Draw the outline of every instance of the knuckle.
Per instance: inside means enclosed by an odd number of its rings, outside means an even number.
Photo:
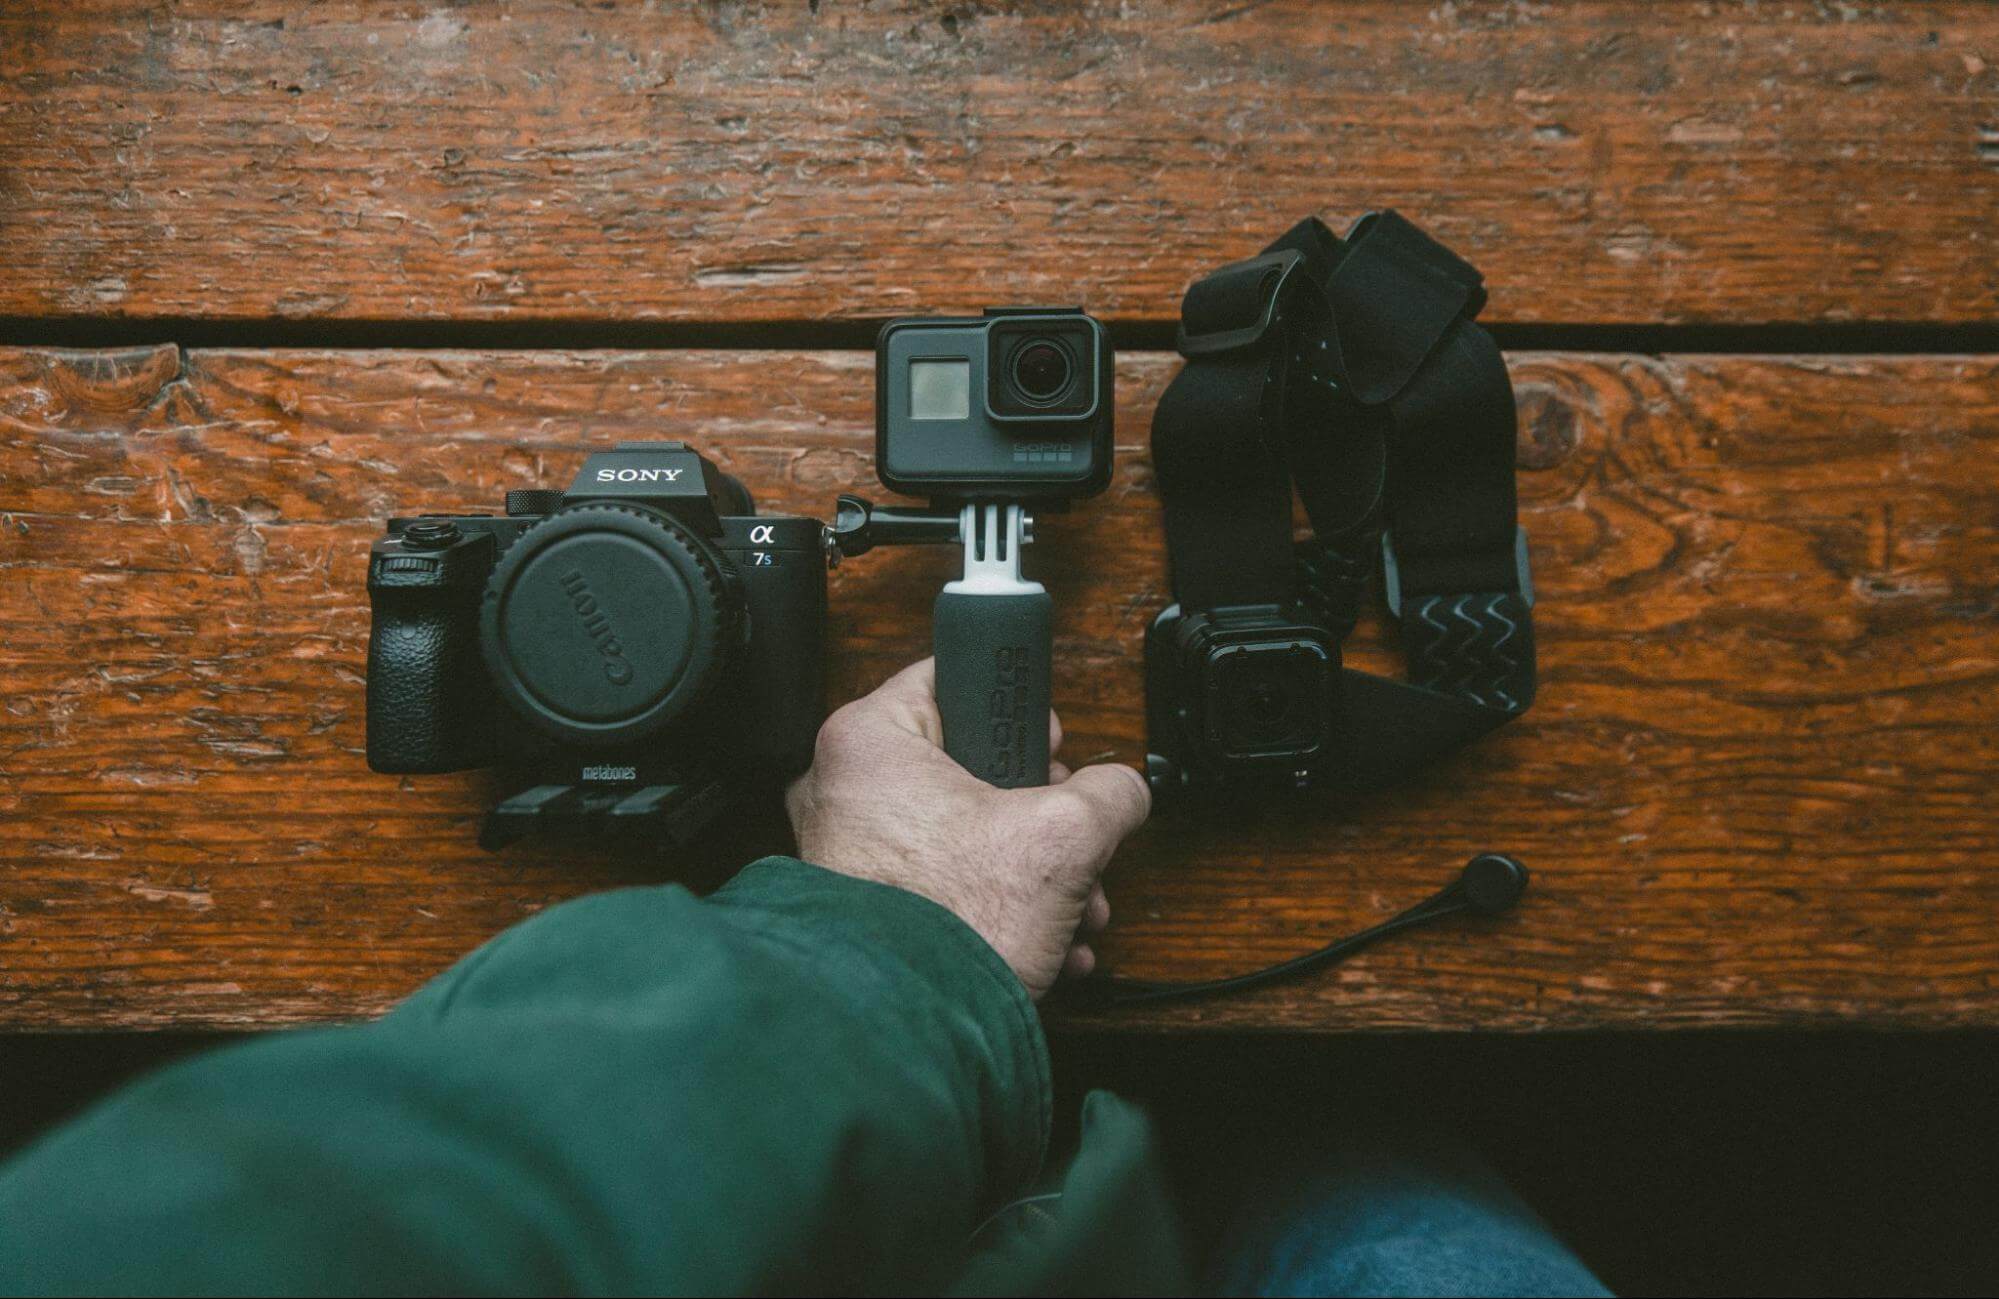
[[[1098,817],[1095,807],[1086,796],[1058,787],[1049,793],[1044,806],[1044,824],[1053,836],[1072,840],[1086,838],[1094,833]]]
[[[865,727],[865,717],[854,703],[849,703],[832,713],[821,726],[815,742],[815,759],[831,758],[836,759],[854,748],[859,742]]]

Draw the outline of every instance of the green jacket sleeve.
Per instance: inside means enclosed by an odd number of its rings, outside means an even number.
[[[1042,1033],[1020,983],[983,941],[943,909],[903,891],[841,877],[789,859],[765,859],[705,902],[677,888],[633,889],[568,903],[495,938],[377,1024],[284,1035],[171,1069],[116,1096],[0,1170],[0,1291],[523,1292],[848,1290],[929,1287],[950,1276],[982,1217],[1037,1174],[1048,1128],[1048,1065]]]

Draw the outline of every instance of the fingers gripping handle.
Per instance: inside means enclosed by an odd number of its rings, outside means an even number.
[[[965,548],[965,577],[946,586],[935,607],[933,636],[936,661],[936,690],[947,753],[973,773],[999,787],[1043,786],[1048,782],[1052,649],[1052,602],[1043,587],[1020,576],[1020,552],[1028,527],[1020,505],[981,504],[964,507],[960,529]]]
[[[947,590],[938,597],[934,617],[937,697],[947,753],[975,775],[1003,789],[1048,784],[1052,600],[1044,590],[1004,595]]]

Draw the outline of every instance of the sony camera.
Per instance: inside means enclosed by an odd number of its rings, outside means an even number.
[[[378,773],[427,773],[498,767],[515,789],[489,814],[480,840],[491,849],[544,828],[623,828],[680,843],[700,832],[745,784],[780,781],[807,767],[823,712],[822,649],[826,593],[822,525],[812,518],[758,515],[742,484],[681,442],[631,443],[589,457],[568,490],[509,491],[504,513],[393,518],[371,552],[368,579],[372,616],[367,685],[367,758]]]

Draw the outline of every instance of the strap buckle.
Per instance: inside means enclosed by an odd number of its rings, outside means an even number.
[[[1182,316],[1176,336],[1176,349],[1185,357],[1212,355],[1253,347],[1261,343],[1278,320],[1278,305],[1286,289],[1307,259],[1296,250],[1280,250],[1226,265],[1192,285],[1183,299]],[[1217,300],[1240,293],[1242,286],[1230,281],[1253,281],[1255,319],[1246,320],[1242,310],[1229,311]],[[1228,313],[1233,319],[1211,322],[1207,328],[1189,329],[1189,317]]]
[[[1400,618],[1402,611],[1403,597],[1399,564],[1390,533],[1384,530],[1381,536],[1385,599],[1391,615]],[[1535,602],[1526,530],[1516,524],[1514,550],[1515,588],[1525,608],[1530,610]]]

